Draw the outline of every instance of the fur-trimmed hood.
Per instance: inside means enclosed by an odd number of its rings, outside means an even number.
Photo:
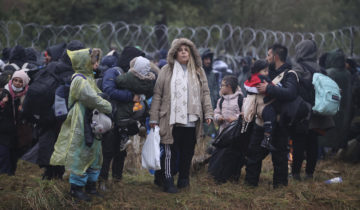
[[[176,53],[178,49],[181,45],[185,45],[189,46],[191,52],[191,56],[193,56],[195,64],[197,70],[201,68],[202,68],[202,60],[200,54],[195,45],[192,41],[186,38],[180,38],[178,39],[174,39],[171,45],[171,47],[169,51],[168,52],[167,58],[167,62],[170,67],[170,69],[173,69],[175,60]]]

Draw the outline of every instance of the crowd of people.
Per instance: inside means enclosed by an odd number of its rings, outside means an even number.
[[[77,199],[91,201],[90,195],[99,195],[98,187],[106,192],[110,168],[113,181],[121,181],[128,145],[132,142],[130,137],[137,134],[144,136],[149,129],[160,126],[161,169],[154,173],[154,183],[168,193],[177,193],[179,189],[190,187],[190,170],[196,144],[204,136],[215,137],[235,121],[243,121],[242,138],[225,147],[209,147],[207,152],[211,155],[208,168],[209,173],[219,184],[231,180],[239,181],[241,169],[245,166],[245,185],[258,186],[263,160],[270,152],[274,169],[273,178],[273,188],[287,186],[289,176],[299,181],[303,180],[301,173],[302,164],[306,158],[305,179],[313,179],[317,160],[327,152],[345,152],[349,140],[355,139],[360,144],[360,123],[352,123],[360,108],[360,69],[355,60],[346,57],[343,51],[338,49],[325,53],[319,58],[316,43],[311,40],[304,40],[296,45],[294,58],[289,58],[287,48],[279,43],[270,47],[264,60],[244,56],[239,69],[230,70],[224,61],[214,58],[214,53],[209,49],[198,49],[191,40],[184,38],[174,39],[168,52],[161,51],[155,59],[137,47],[126,47],[120,52],[115,49],[104,55],[100,48],[86,48],[82,42],[76,40],[51,46],[41,53],[32,48],[17,46],[3,49],[0,64],[0,174],[15,175],[17,163],[20,158],[44,168],[43,179],[62,179],[65,171],[69,171],[70,194]],[[337,83],[341,91],[340,107],[335,116],[329,116],[313,113],[311,109],[315,102],[315,92],[312,80],[314,73],[320,73],[328,76]],[[106,133],[98,130],[92,118],[95,110],[111,118],[113,125]],[[289,142],[292,138],[293,156],[291,175],[288,174]],[[177,185],[173,181],[177,175]]]

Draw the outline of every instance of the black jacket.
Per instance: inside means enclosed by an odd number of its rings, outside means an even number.
[[[298,88],[298,84],[296,75],[293,73],[286,72],[283,78],[280,83],[281,83],[281,87],[272,85],[268,85],[266,89],[266,94],[280,102],[289,102],[295,99],[296,99],[297,95]],[[272,79],[273,79],[278,75],[283,72],[288,70],[292,68],[291,67],[290,65],[285,63],[284,65],[283,65],[278,69],[276,71]]]
[[[47,48],[46,50],[49,56],[51,56],[51,61],[57,61],[61,58],[63,54],[65,49],[66,49],[66,44],[64,43],[59,43],[61,44],[54,45]]]
[[[10,147],[15,146],[16,137],[16,133],[15,118],[14,120],[12,101],[11,97],[7,90],[3,89],[1,92],[0,102],[4,96],[8,95],[9,100],[5,105],[4,107],[0,107],[0,144],[6,146]]]

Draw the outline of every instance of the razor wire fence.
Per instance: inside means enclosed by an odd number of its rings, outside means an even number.
[[[40,50],[43,50],[52,45],[62,42],[68,42],[75,39],[82,41],[86,46],[102,48],[105,52],[111,49],[117,49],[121,51],[125,46],[138,46],[146,53],[151,56],[155,56],[161,49],[168,49],[173,39],[181,37],[185,37],[190,39],[195,43],[198,48],[209,48],[213,50],[215,57],[221,56],[231,67],[236,68],[238,64],[243,57],[248,55],[257,58],[265,58],[268,47],[275,43],[279,43],[288,47],[290,56],[294,55],[295,45],[304,39],[312,39],[317,43],[319,55],[324,52],[337,48],[343,49],[346,55],[358,59],[360,58],[360,26],[353,26],[327,32],[302,33],[298,32],[285,32],[262,29],[245,28],[228,24],[207,26],[191,27],[179,27],[160,25],[151,26],[147,25],[129,24],[121,21],[117,22],[107,22],[99,24],[65,25],[60,26],[50,25],[41,25],[34,23],[23,24],[16,21],[0,21],[0,49],[13,46],[19,44],[25,47],[34,47]]]

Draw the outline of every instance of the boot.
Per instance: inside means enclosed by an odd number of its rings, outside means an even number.
[[[177,187],[180,189],[183,188],[187,187],[191,184],[189,184],[189,179],[188,178],[186,179],[178,179]]]
[[[89,202],[91,201],[91,199],[87,194],[83,192],[83,187],[75,185],[76,184],[71,184],[70,195],[75,198],[81,200]]]
[[[86,193],[97,196],[102,197],[98,191],[97,192],[96,186],[96,182],[90,182],[88,181],[85,187],[85,189]]]
[[[264,148],[269,150],[271,152],[278,150],[271,144],[271,135],[264,135],[264,139],[262,141],[260,146]]]
[[[166,178],[164,182],[164,192],[171,193],[177,193],[178,191],[176,187],[174,186],[174,182],[173,178]]]
[[[160,187],[163,187],[164,183],[164,179],[160,170],[159,171],[155,171],[154,178],[154,184],[155,184]]]

